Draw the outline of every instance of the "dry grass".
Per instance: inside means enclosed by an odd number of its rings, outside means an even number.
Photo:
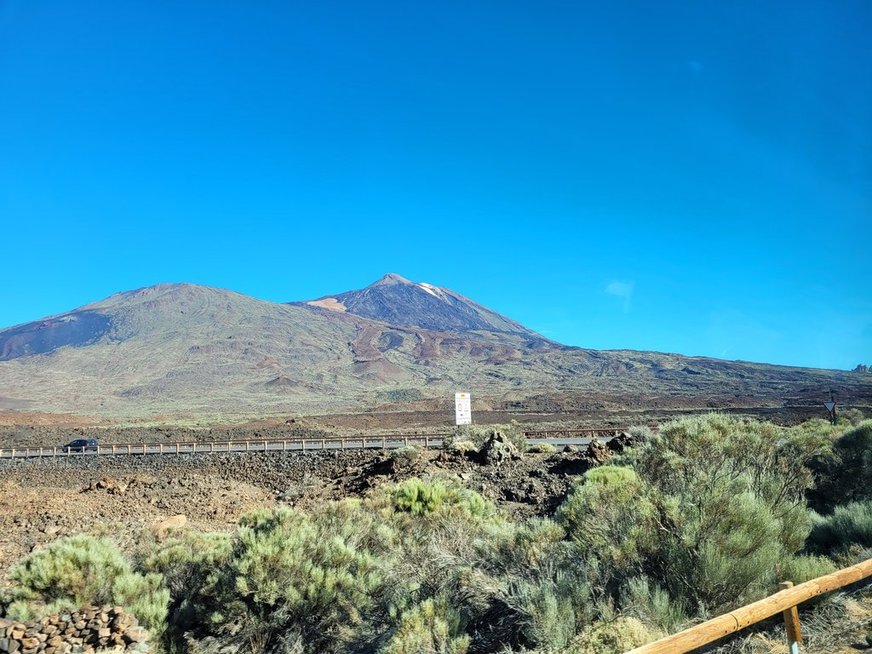
[[[837,593],[814,606],[800,611],[800,618],[804,642],[801,651],[805,654],[854,654],[865,649],[865,636],[872,631],[872,583],[862,588],[846,593]],[[788,654],[784,625],[776,618],[753,631],[745,630],[726,643],[707,650],[713,654]]]

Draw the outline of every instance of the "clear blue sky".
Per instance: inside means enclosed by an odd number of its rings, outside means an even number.
[[[118,291],[174,280],[224,287],[276,302],[310,298],[368,285],[387,271],[455,289],[563,343],[596,348],[634,348],[799,365],[847,368],[872,361],[872,6],[868,0],[619,2],[228,2],[0,0],[0,213],[4,278],[0,294],[0,327],[68,310]]]

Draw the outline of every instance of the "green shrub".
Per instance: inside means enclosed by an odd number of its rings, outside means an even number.
[[[591,603],[590,585],[571,545],[565,541],[565,532],[559,525],[548,519],[535,519],[519,526],[512,526],[492,534],[475,549],[476,557],[468,560],[468,568],[459,569],[451,589],[451,596],[466,619],[468,632],[473,635],[472,650],[482,652],[498,651],[507,646],[553,650],[564,648],[577,633],[578,628],[589,622]]]
[[[872,500],[872,420],[867,420],[850,429],[834,441],[831,455],[821,457],[815,462],[816,488],[810,495],[810,502],[815,509],[821,512],[829,512],[837,506],[853,502]]]
[[[647,425],[633,425],[628,430],[628,435],[632,438],[635,445],[640,445],[650,440],[654,436],[654,432]]]
[[[366,511],[377,514],[384,525],[389,525],[397,537],[390,552],[382,554],[391,578],[398,581],[392,595],[378,599],[399,624],[400,616],[428,599],[443,598],[458,614],[470,638],[470,651],[490,652],[518,646],[563,645],[575,635],[576,625],[586,623],[578,617],[587,601],[586,587],[577,573],[582,570],[573,561],[563,529],[549,520],[536,520],[524,525],[517,525],[505,519],[493,505],[477,494],[452,482],[437,480],[409,480],[395,486],[379,489],[364,501]]]
[[[478,450],[491,436],[500,433],[521,452],[527,451],[527,443],[523,432],[517,424],[501,424],[497,425],[462,425],[455,427],[452,433],[443,438],[444,448],[450,449],[455,441],[470,441]]]
[[[839,423],[843,422],[851,426],[857,426],[865,420],[867,419],[863,411],[857,408],[850,408],[842,411],[839,417]]]
[[[537,443],[528,445],[527,452],[534,453],[540,453],[551,454],[556,453],[557,450],[555,446],[549,443]]]
[[[811,551],[828,554],[838,554],[844,552],[853,545],[858,545],[864,547],[872,547],[872,501],[850,503],[845,506],[836,507],[833,513],[828,516],[815,515],[811,532],[808,539],[808,547]]]
[[[160,636],[164,626],[169,595],[159,574],[140,574],[133,571],[131,566],[111,541],[86,535],[78,535],[59,539],[29,556],[10,570],[10,578],[14,585],[12,603],[8,609],[12,618],[25,619],[89,605],[120,605],[130,612],[155,636]]]
[[[621,593],[621,603],[626,614],[639,619],[645,624],[667,633],[678,632],[688,619],[680,603],[673,600],[665,590],[645,576],[640,576],[628,580]]]
[[[471,452],[477,452],[478,449],[474,443],[468,440],[453,440],[450,445],[446,445],[447,449],[454,452],[464,454]]]
[[[418,460],[421,455],[421,449],[411,445],[398,448],[392,451],[391,458],[395,461],[401,464],[408,465]]]
[[[785,436],[783,431],[767,423],[745,422],[718,415],[668,422],[647,442],[626,452],[621,461],[634,467],[640,481],[638,501],[651,504],[656,528],[646,531],[642,524],[636,542],[653,543],[642,559],[642,569],[690,612],[713,611],[736,605],[765,592],[774,580],[778,563],[800,550],[810,529],[810,518],[804,504],[804,492],[811,483],[811,475],[804,464],[818,447],[806,439]],[[605,495],[599,501],[611,503],[627,499]],[[615,541],[621,536],[612,529],[606,529],[603,540],[610,531]]]
[[[217,569],[226,564],[231,552],[230,538],[227,534],[213,533],[203,533],[191,530],[186,530],[155,544],[140,565],[145,571],[159,574],[163,577],[171,599],[167,615],[167,629],[164,635],[165,644],[170,652],[182,648],[183,636],[187,631],[200,636],[207,633],[211,615],[222,610],[213,594],[213,578]]]
[[[393,507],[398,511],[411,513],[417,515],[427,515],[442,511],[459,511],[475,516],[484,515],[493,511],[493,507],[478,494],[463,487],[455,485],[447,485],[440,481],[425,482],[417,478],[412,478],[396,485],[393,489]]]
[[[222,612],[212,615],[218,634],[228,636],[245,651],[266,650],[278,646],[284,638],[305,644],[306,652],[336,652],[356,638],[365,613],[372,603],[373,594],[382,582],[375,560],[368,552],[359,550],[353,541],[354,524],[344,525],[345,534],[325,530],[303,513],[288,508],[256,511],[243,516],[230,554],[224,566],[217,570],[213,584]]]
[[[594,559],[606,568],[610,575],[620,574],[630,576],[638,574],[644,555],[654,546],[652,540],[654,509],[637,474],[630,468],[614,466],[603,466],[587,471],[555,514],[555,520],[565,528],[569,536],[579,547],[581,557]]]
[[[806,555],[799,555],[786,558],[781,564],[778,575],[781,581],[791,581],[795,584],[799,584],[836,571],[837,567],[832,560],[826,557]]]
[[[382,654],[465,654],[469,647],[469,637],[459,630],[460,618],[458,612],[450,606],[444,596],[437,597],[425,600],[411,609],[403,613],[397,628],[387,645],[381,650]]]
[[[619,654],[657,639],[657,634],[650,631],[636,618],[622,616],[608,622],[600,622],[582,631],[567,651],[567,654]]]

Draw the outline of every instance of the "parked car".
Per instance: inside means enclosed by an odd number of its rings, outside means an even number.
[[[72,441],[63,447],[63,452],[72,452],[76,453],[93,452],[98,452],[98,440],[91,438],[93,439],[77,439]]]

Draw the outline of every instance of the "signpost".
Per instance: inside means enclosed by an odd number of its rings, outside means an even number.
[[[467,392],[457,392],[455,395],[455,403],[456,425],[472,424],[471,411],[471,395]]]
[[[836,405],[834,401],[823,403],[828,412],[830,416],[831,424],[835,425],[837,421],[836,412]]]

